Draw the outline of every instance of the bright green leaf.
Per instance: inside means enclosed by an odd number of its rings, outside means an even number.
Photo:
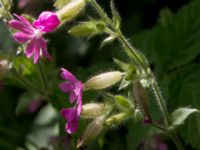
[[[172,118],[171,117],[172,121],[172,126],[178,126],[184,123],[184,122],[191,114],[196,113],[200,113],[200,111],[197,109],[191,108],[187,108],[187,107],[185,108],[181,108],[177,109],[173,112],[171,116]]]

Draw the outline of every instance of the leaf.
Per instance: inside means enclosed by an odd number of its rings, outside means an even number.
[[[188,63],[195,59],[196,56],[200,53],[199,49],[200,45],[200,19],[199,17],[200,1],[196,0],[191,2],[187,5],[179,10],[177,14],[173,14],[165,11],[166,13],[171,14],[166,17],[166,15],[160,15],[165,18],[160,18],[160,24],[156,26],[151,30],[147,31],[137,35],[133,39],[135,45],[141,49],[146,55],[151,58],[149,59],[154,62],[165,71],[176,68],[183,65]]]
[[[200,74],[200,65],[193,65],[195,64],[184,67],[175,72],[170,74],[170,78],[169,93],[169,100],[168,104],[172,109],[178,106],[189,106],[194,107],[198,109],[200,109],[200,82],[199,78]],[[199,149],[200,147],[200,142],[196,139],[200,139],[200,130],[199,132],[200,127],[199,116],[195,115],[192,115],[192,116],[188,118],[186,123],[181,128],[179,131],[182,138],[185,142],[185,143],[189,144],[195,149]],[[188,114],[193,112],[193,110],[184,113],[184,115],[183,116],[179,114],[182,119],[176,122],[175,123],[175,124],[179,124],[186,116],[186,118],[191,114]]]
[[[190,144],[193,148],[193,149],[198,150],[200,150],[200,141],[199,143],[200,135],[200,122],[199,115],[193,115],[187,119],[184,125],[181,126],[180,129],[179,128],[181,138],[183,139],[186,144]]]
[[[172,118],[171,117],[172,121],[172,126],[178,126],[183,124],[184,122],[191,114],[196,113],[200,113],[200,111],[197,109],[191,108],[187,108],[187,107],[185,108],[181,108],[177,109],[173,112],[171,116]]]
[[[27,92],[23,94],[20,98],[15,111],[17,115],[19,115],[25,112],[25,110],[26,112],[29,106],[30,106],[33,101],[39,100],[40,96],[40,95],[37,94],[32,92]]]

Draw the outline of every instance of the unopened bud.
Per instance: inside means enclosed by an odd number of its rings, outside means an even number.
[[[129,109],[134,110],[134,104],[130,102],[130,100],[123,96],[119,95],[117,95],[116,97],[115,95],[115,100],[118,106],[123,109]]]
[[[144,88],[140,82],[141,81],[137,81],[133,83],[133,94],[134,94],[137,106],[137,108],[139,108],[142,112],[143,110],[145,118],[147,117],[148,118],[151,120],[151,117],[149,111],[148,100],[148,96]]]
[[[11,0],[1,0],[0,3],[5,10],[10,10],[11,6],[11,2],[12,4]]]
[[[96,76],[95,76],[87,81],[86,82],[84,85],[84,89],[86,90],[90,90],[92,89],[97,90],[106,88],[111,86],[115,84],[121,80],[123,73],[122,73],[118,71],[110,71],[112,72],[108,72],[100,74]]]
[[[105,114],[109,111],[110,107],[108,105],[104,104],[92,103],[88,103],[90,104],[86,104],[82,106],[82,108],[81,117],[86,118],[93,118],[101,116]]]
[[[118,125],[122,123],[126,120],[127,120],[128,116],[128,114],[124,112],[122,113],[120,113],[112,116],[107,119],[106,120],[104,124],[106,126]]]
[[[98,117],[91,122],[87,127],[84,133],[83,134],[82,138],[79,141],[77,147],[78,149],[85,146],[86,145],[91,141],[95,139],[101,132],[103,129],[103,124],[105,120],[105,116],[101,116],[99,117]]]
[[[79,24],[76,26],[75,26],[68,31],[68,33],[74,36],[92,36],[96,34],[100,34],[104,32],[105,30],[105,23],[102,21],[94,20],[90,20],[92,21],[83,22]]]
[[[144,113],[139,109],[135,109],[134,117],[136,121],[141,122],[144,120]]]
[[[86,3],[85,0],[74,0],[66,4],[66,6],[65,6],[56,12],[58,16],[61,21],[61,24],[63,24],[68,21],[69,21],[76,17],[83,9],[84,8]]]
[[[8,61],[6,60],[0,60],[0,79],[1,81],[4,77],[8,69]]]

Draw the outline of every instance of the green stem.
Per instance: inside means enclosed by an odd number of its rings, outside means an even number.
[[[41,94],[42,96],[43,94],[43,92],[41,91],[30,82],[19,73],[15,70],[13,70],[13,73],[17,76],[19,80],[23,82],[26,87],[30,88],[37,93]]]
[[[131,45],[125,37],[120,30],[121,29],[116,29],[112,21],[107,15],[104,11],[96,1],[97,0],[88,0],[88,1],[96,10],[100,16],[106,23],[109,27],[111,27],[114,32],[118,35],[117,37],[120,42],[125,48],[126,53],[130,56],[131,53],[137,62],[142,68],[146,73],[146,75],[150,77],[152,81],[152,87],[156,97],[157,102],[163,115],[167,122],[168,127],[171,124],[170,117],[169,113],[168,113],[166,105],[163,97],[160,91],[157,83],[155,79],[155,77],[151,71],[149,65],[143,60],[142,60],[138,54],[137,50]],[[173,140],[176,144],[178,149],[181,150],[183,150],[184,149],[176,135],[175,133],[175,135],[171,136]]]
[[[42,66],[41,62],[39,60],[37,66],[40,78],[41,81],[43,85],[43,86],[44,91],[45,93],[48,88],[47,82],[45,76]]]
[[[164,132],[169,135],[174,142],[176,146],[178,149],[179,150],[184,150],[184,148],[181,143],[176,134],[172,133],[165,128],[159,125],[155,124],[151,124],[152,126]]]

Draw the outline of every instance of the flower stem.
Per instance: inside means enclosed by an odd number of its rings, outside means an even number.
[[[37,93],[41,94],[42,96],[43,94],[43,92],[41,91],[30,82],[19,73],[15,70],[13,70],[13,73],[17,76],[20,81],[24,83],[25,86],[30,88]]]
[[[157,102],[163,115],[166,120],[168,126],[171,124],[170,117],[169,113],[168,113],[166,105],[163,97],[160,91],[157,83],[155,79],[155,77],[151,71],[150,67],[149,66],[145,61],[141,59],[137,52],[137,51],[128,41],[122,33],[120,29],[117,29],[114,25],[113,21],[111,20],[100,6],[96,1],[97,0],[88,0],[89,3],[95,8],[97,12],[100,16],[105,22],[109,27],[111,27],[114,32],[118,35],[117,38],[124,47],[125,50],[128,55],[131,56],[128,54],[132,54],[132,55],[140,66],[141,66],[144,71],[145,71],[146,75],[150,77],[150,80],[152,80],[152,88],[156,97]],[[176,134],[170,134],[178,149],[180,150],[184,150],[184,149]],[[165,133],[167,130],[168,129],[165,129]],[[163,129],[164,131],[164,128]]]
[[[42,65],[40,61],[39,60],[37,66],[40,78],[41,81],[43,85],[44,92],[47,92],[45,91],[49,88],[48,87],[45,76],[44,71]]]

